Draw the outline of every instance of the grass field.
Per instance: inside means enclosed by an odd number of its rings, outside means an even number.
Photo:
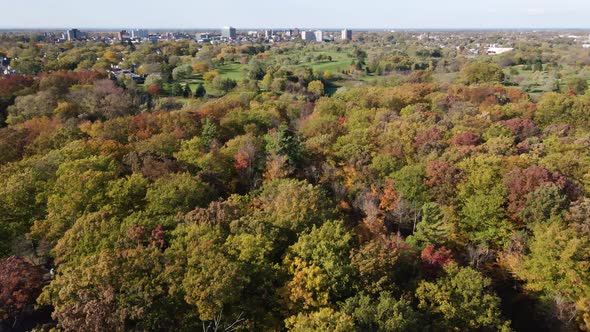
[[[242,80],[245,76],[243,69],[245,65],[237,63],[231,63],[233,64],[229,64],[216,68],[219,72],[222,77],[229,78],[238,81]]]
[[[547,91],[551,91],[554,85],[555,80],[552,74],[546,71],[540,71],[524,70],[525,66],[521,65],[517,65],[510,68],[505,69],[505,75],[511,79],[509,80],[515,83],[525,91],[535,94],[536,93],[542,93]],[[511,70],[516,70],[519,74],[510,73]]]
[[[300,67],[309,67],[315,72],[320,72],[329,71],[335,73],[348,69],[353,59],[349,57],[348,52],[341,52],[329,51],[325,52],[320,51],[316,52],[312,52],[311,54],[314,58],[321,54],[323,54],[332,58],[332,61],[317,61],[307,62],[299,64]]]
[[[305,58],[314,60],[306,61],[297,61],[296,67],[310,67],[316,74],[321,74],[328,71],[337,76],[340,72],[349,68],[353,59],[352,59],[347,51],[313,51],[307,53]],[[187,83],[193,94],[199,84],[203,84],[208,94],[215,95],[219,95],[220,91],[216,91],[208,84],[204,83],[203,78],[201,74],[193,74],[190,78],[179,80],[178,81],[164,84],[162,96],[170,95],[171,85],[177,82],[183,86]],[[237,63],[230,63],[215,68],[219,73],[221,77],[232,79],[239,82],[246,77],[246,73],[243,69],[248,65]],[[328,94],[334,93],[338,87],[348,85],[344,82],[336,81],[330,83],[326,88]],[[321,55],[331,58],[331,61],[326,60],[320,61],[315,60]],[[373,77],[360,78],[363,81],[371,81]],[[362,84],[362,82],[356,82],[356,84]]]

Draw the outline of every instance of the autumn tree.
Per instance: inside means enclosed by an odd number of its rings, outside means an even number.
[[[307,89],[310,94],[316,98],[318,98],[324,94],[324,85],[321,81],[315,80],[316,81],[311,81],[308,85]]]
[[[0,260],[0,266],[2,266],[0,273],[0,328],[2,325],[2,321],[7,321],[10,326],[14,327],[22,314],[27,310],[31,310],[43,287],[43,277],[44,273],[43,269],[28,262],[22,257],[12,256]]]
[[[416,296],[419,301],[418,308],[425,311],[432,328],[447,330],[491,330],[510,331],[510,322],[503,319],[498,307],[500,300],[490,289],[490,279],[483,277],[476,271],[470,268],[461,268],[454,264],[449,264],[445,269],[446,275],[432,282],[428,281],[421,281],[416,291]]]
[[[467,84],[496,83],[501,83],[504,79],[504,75],[501,67],[495,63],[481,62],[473,62],[466,65],[461,69],[461,74],[462,80]]]

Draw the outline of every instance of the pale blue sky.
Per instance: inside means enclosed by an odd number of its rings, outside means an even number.
[[[229,25],[239,28],[260,27],[277,28],[281,27],[356,28],[584,28],[590,28],[590,0],[384,0],[364,0],[360,1],[342,0],[163,0],[156,1],[147,0],[4,0],[0,10],[0,28],[60,28],[64,27],[93,28],[214,28]]]

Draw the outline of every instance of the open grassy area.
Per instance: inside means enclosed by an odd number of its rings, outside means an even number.
[[[551,91],[555,83],[555,79],[552,74],[546,71],[541,71],[525,70],[525,65],[519,65],[504,69],[506,77],[509,77],[511,82],[515,83],[525,91],[532,93],[539,93]]]
[[[335,73],[348,69],[353,59],[349,57],[348,52],[340,51],[342,52],[330,51],[318,51],[316,52],[311,52],[310,57],[315,58],[322,54],[331,57],[332,61],[313,61],[300,63],[298,66],[303,67],[309,67],[315,72],[320,72],[329,71]]]
[[[245,76],[243,69],[245,65],[237,63],[231,63],[233,64],[228,64],[223,66],[217,67],[216,70],[219,71],[220,75],[223,77],[232,79],[238,81],[242,80]]]

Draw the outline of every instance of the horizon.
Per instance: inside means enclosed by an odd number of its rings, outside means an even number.
[[[354,32],[403,32],[418,31],[437,32],[460,31],[527,31],[531,32],[542,31],[550,32],[565,31],[590,31],[590,27],[534,27],[528,28],[506,27],[495,27],[486,28],[468,27],[446,28],[438,28],[434,27],[430,28],[372,28],[328,27],[301,27],[297,26],[289,27],[243,27],[229,26],[239,31],[262,30],[291,30],[295,29],[304,30],[321,30],[331,32],[340,31],[344,29],[351,30]],[[71,29],[77,29],[90,32],[116,32],[124,30],[130,31],[135,29],[159,31],[169,30],[182,31],[218,31],[224,27],[187,27],[183,28],[173,27],[150,27],[138,26],[116,27],[91,27],[69,26],[61,27],[0,27],[0,31],[5,32],[16,32],[20,31],[33,32],[44,32],[63,31]]]
[[[164,7],[160,2],[133,0],[122,2],[114,0],[104,0],[99,3],[82,0],[64,0],[54,1],[32,0],[21,0],[17,2],[10,2],[5,5],[0,29],[60,29],[64,27],[76,27],[80,29],[112,29],[116,27],[138,27],[150,29],[167,29],[190,30],[196,27],[220,27],[229,25],[242,29],[251,29],[256,26],[277,29],[281,27],[345,27],[359,30],[426,29],[430,30],[451,29],[489,29],[493,30],[518,29],[590,29],[586,14],[590,9],[590,2],[578,0],[563,0],[558,3],[552,0],[495,0],[484,3],[476,3],[466,0],[452,0],[445,2],[434,0],[398,3],[384,0],[369,0],[361,3],[349,0],[325,0],[321,2],[310,0],[289,0],[279,3],[268,0],[259,0],[251,2],[226,1],[217,3],[196,3],[186,0],[168,0]]]

